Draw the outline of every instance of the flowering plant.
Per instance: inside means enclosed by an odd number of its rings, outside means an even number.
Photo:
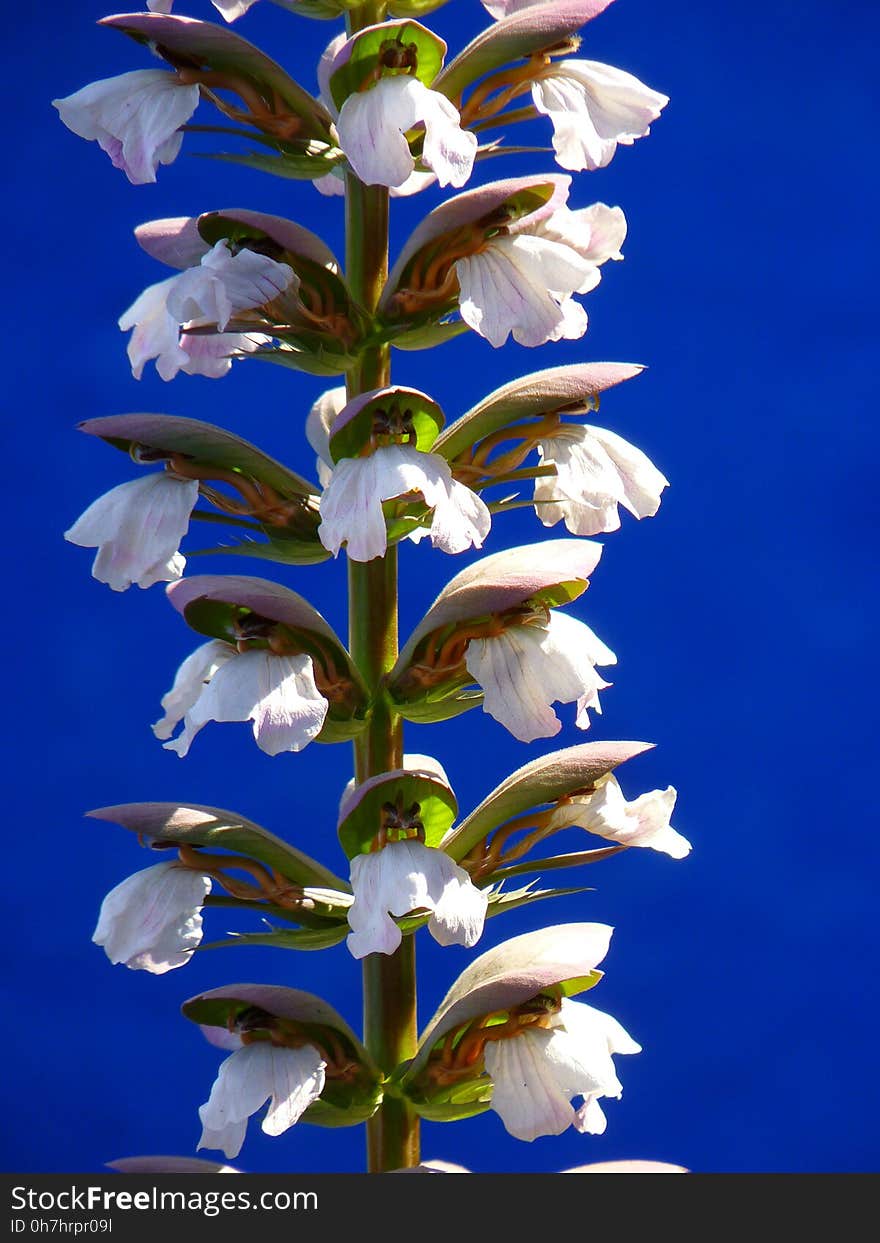
[[[132,830],[166,857],[118,884],[104,899],[94,937],[112,962],[159,975],[183,967],[202,946],[205,910],[214,901],[267,916],[269,931],[238,941],[351,954],[363,963],[365,1029],[360,1037],[324,999],[295,988],[242,983],[219,987],[187,1000],[182,1010],[226,1056],[200,1113],[200,1148],[235,1160],[256,1112],[267,1135],[279,1135],[301,1120],[323,1126],[366,1125],[369,1170],[419,1169],[419,1119],[453,1122],[490,1110],[516,1139],[606,1129],[601,1101],[621,1096],[616,1057],[641,1051],[616,1019],[578,998],[599,983],[612,929],[591,921],[546,927],[482,949],[486,920],[573,890],[510,886],[519,876],[591,865],[639,845],[682,859],[691,846],[671,825],[675,789],[625,796],[615,771],[649,744],[589,741],[530,760],[462,818],[448,774],[433,756],[404,751],[404,733],[480,708],[524,744],[556,736],[565,718],[589,730],[617,656],[570,607],[584,593],[604,551],[591,537],[619,528],[621,507],[638,519],[655,515],[668,480],[646,455],[616,432],[584,421],[604,392],[639,375],[638,364],[593,361],[540,370],[506,384],[451,420],[433,395],[391,381],[391,352],[435,348],[470,330],[494,348],[581,339],[589,326],[583,301],[621,251],[628,225],[619,206],[571,207],[572,173],[605,167],[618,148],[646,135],[668,100],[621,69],[576,57],[581,29],[612,0],[503,0],[484,5],[493,21],[457,55],[419,19],[444,0],[275,0],[298,17],[346,20],[319,63],[314,97],[277,63],[226,26],[172,14],[172,0],[149,0],[149,12],[108,17],[103,23],[151,49],[166,64],[94,83],[55,103],[65,126],[99,146],[134,185],[152,182],[178,156],[193,114],[205,104],[254,145],[236,161],[345,199],[346,253],[341,263],[322,239],[292,220],[237,208],[147,222],[135,231],[141,248],[173,274],[149,286],[119,318],[135,379],[152,362],[164,381],[182,373],[219,379],[242,360],[265,359],[304,373],[343,380],[313,403],[302,428],[317,457],[314,483],[233,432],[169,414],[91,417],[81,430],[125,452],[145,472],[93,501],[65,534],[72,543],[97,550],[92,575],[116,591],[165,583],[168,601],[200,640],[170,681],[153,734],[182,759],[208,723],[250,722],[255,745],[274,758],[318,742],[352,744],[355,772],[338,805],[343,874],[239,814],[210,806],[135,802],[90,813]],[[303,587],[313,566],[343,553],[349,561],[348,639],[343,640],[303,594],[263,576],[189,574],[182,546],[192,519],[204,516],[250,536],[242,551],[289,568]],[[523,504],[567,535],[480,556],[451,577],[402,646],[398,641],[398,555],[423,540],[452,557],[494,541],[508,511]],[[510,151],[491,131],[546,116],[557,164],[566,170],[476,184],[479,164]],[[414,946],[422,926],[438,944],[481,948],[419,1032]],[[421,221],[389,264],[389,201],[435,184],[455,191]],[[538,844],[572,827],[603,839],[603,846],[533,858]],[[226,24],[243,17],[256,0],[213,0]]]

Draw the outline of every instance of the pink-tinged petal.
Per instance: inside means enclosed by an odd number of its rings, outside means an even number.
[[[381,79],[374,87],[350,95],[342,106],[337,122],[339,142],[352,168],[361,181],[372,185],[398,186],[404,183],[414,168],[414,162],[405,133],[414,127],[419,118],[417,87],[422,85],[408,75]]]
[[[165,14],[169,14],[172,10],[174,0],[147,0],[146,8],[150,11]]]
[[[370,953],[392,954],[400,945],[401,933],[392,916],[400,917],[421,911],[433,912],[428,926],[432,936],[442,945],[458,944],[473,946],[481,935],[488,901],[487,896],[473,885],[468,874],[443,852],[412,839],[389,843],[380,850],[356,856],[352,861],[351,878],[354,901],[347,914],[351,931],[347,939],[350,952],[358,960]]]
[[[171,689],[162,697],[161,706],[165,715],[152,726],[153,734],[161,740],[170,738],[175,729],[197,701],[207,684],[221,666],[236,655],[236,649],[230,644],[217,640],[210,640],[199,647],[184,660],[178,669]]]
[[[462,187],[470,178],[478,145],[476,134],[461,129],[459,112],[445,96],[429,89],[414,79],[408,79],[419,87],[419,119],[425,124],[425,135],[421,160],[433,171],[440,186],[451,185],[455,187]]]
[[[500,1117],[507,1131],[516,1138],[529,1142],[543,1135],[559,1135],[573,1124],[575,1113],[568,1098],[560,1088],[545,1056],[545,1049],[551,1034],[538,1029],[526,1030],[512,1039],[488,1042],[485,1051],[485,1067],[493,1081],[491,1107]]]
[[[327,197],[341,196],[345,196],[345,186],[344,173],[332,171],[322,176],[313,180],[312,184],[318,192]]]
[[[322,729],[328,708],[327,700],[317,691],[310,657],[305,655],[279,656],[264,650],[249,650],[224,662],[204,685],[199,697],[185,715],[183,733],[163,745],[182,757],[186,755],[196,733],[209,721],[234,722],[252,721],[254,738],[261,750],[270,755],[302,750]]]
[[[599,442],[613,463],[620,479],[623,492],[621,503],[637,518],[653,516],[659,508],[662,492],[670,483],[642,451],[618,435],[606,429],[588,425],[584,428]]]
[[[130,876],[108,893],[102,904],[98,922],[92,941],[103,947],[112,964],[124,963],[129,968],[159,975],[186,964],[202,938],[201,908],[212,887],[211,879],[177,863],[168,862],[159,864]]]
[[[156,472],[118,486],[95,501],[65,534],[65,539],[79,546],[99,548],[92,570],[93,576],[116,591],[127,590],[133,583],[145,589],[159,581],[173,581],[181,577],[186,560],[178,553],[179,544],[188,529],[191,512],[198,498],[198,481],[180,479],[166,472]]]
[[[669,101],[667,97],[651,89],[632,75],[608,65],[586,60],[563,60],[551,64],[532,86],[533,101],[538,111],[550,116],[554,129],[553,142],[558,164],[574,172],[603,167],[612,159],[618,144],[629,145],[650,132],[650,125]]]
[[[157,371],[163,380],[171,380],[187,362],[187,355],[180,345],[180,333],[178,321],[167,311],[166,298],[176,278],[172,278],[148,287],[118,320],[121,331],[134,329],[126,349],[134,378],[140,380],[145,363],[155,358]]]
[[[278,1135],[290,1128],[323,1091],[326,1066],[314,1046],[306,1045],[296,1049],[276,1047],[264,1040],[240,1048],[222,1063],[208,1100],[199,1110],[203,1131],[197,1148],[220,1148],[230,1160],[238,1155],[245,1137],[248,1119],[269,1099],[270,1105],[261,1126],[265,1134]]]
[[[649,1160],[630,1159],[618,1161],[598,1162],[559,1171],[564,1174],[683,1174],[689,1172],[686,1168],[668,1163]]]
[[[228,23],[232,23],[247,12],[257,0],[211,0],[214,7],[224,18]]]
[[[458,260],[455,266],[460,286],[460,309],[462,318],[496,348],[504,344],[510,334],[522,345],[533,347],[560,336],[567,326],[560,304],[583,283],[590,271],[590,265],[573,250],[556,242],[522,233],[495,239],[480,253]]]
[[[620,208],[610,208],[604,204],[599,203],[574,212],[566,207],[559,209],[535,227],[535,234],[568,247],[580,256],[589,266],[587,274],[575,292],[585,293],[594,288],[601,279],[600,266],[609,260],[622,261],[623,255],[620,249],[626,237],[627,227],[625,216]]]
[[[463,484],[453,479],[448,484],[448,495],[436,503],[430,530],[432,546],[450,554],[460,553],[471,547],[481,548],[491,526],[491,512],[479,496]]]
[[[261,306],[275,299],[296,279],[291,267],[246,248],[232,254],[225,240],[221,240],[202,258],[199,266],[186,270],[174,279],[168,291],[166,307],[180,325],[195,320],[206,320],[223,329],[235,313]]]
[[[134,185],[155,182],[157,165],[170,163],[177,156],[182,138],[178,128],[189,120],[199,104],[199,86],[183,85],[174,73],[153,69],[134,71],[90,84],[71,96],[53,101],[64,124],[81,137],[96,141]]]
[[[415,493],[420,494],[429,507],[448,504],[450,499],[451,473],[448,464],[438,455],[422,452],[409,445],[394,444],[380,447],[366,457],[341,459],[336,465],[320,502],[321,523],[317,534],[326,548],[336,556],[344,543],[350,560],[365,561],[384,555],[387,545],[387,534],[381,502]]]
[[[570,803],[561,805],[554,814],[554,823],[559,827],[575,825],[613,842],[632,847],[649,847],[678,859],[686,857],[692,845],[670,825],[677,793],[673,787],[648,792],[631,801],[626,800],[615,777],[609,774],[596,782],[592,793],[575,797]]]
[[[264,334],[218,333],[199,333],[185,331],[180,334],[180,344],[187,360],[180,368],[186,375],[197,375],[213,379],[222,378],[231,368],[234,359],[253,352],[270,343],[271,338]],[[192,328],[194,324],[189,324],[186,328]]]
[[[551,609],[550,620],[545,626],[531,625],[510,627],[497,637],[470,640],[466,654],[466,667],[484,693],[483,709],[521,741],[528,742],[540,737],[555,737],[562,724],[551,706],[554,702],[578,702],[580,715],[585,715],[580,706],[581,698],[593,707],[598,690],[606,684],[595,672],[594,664],[612,663],[616,658],[583,622]]]

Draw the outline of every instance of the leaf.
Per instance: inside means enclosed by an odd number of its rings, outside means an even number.
[[[501,19],[480,34],[447,66],[434,83],[434,88],[455,102],[472,82],[500,67],[568,41],[583,25],[608,7],[612,0],[546,0]]]
[[[305,951],[315,951],[332,947],[344,940],[348,932],[348,924],[321,929],[304,928],[298,929],[278,929],[272,932],[239,934],[230,935],[225,939],[202,943],[198,948],[198,952],[225,947],[254,946]]]
[[[454,860],[460,860],[497,828],[509,820],[526,812],[557,801],[589,786],[627,760],[652,748],[654,744],[634,741],[585,743],[553,752],[530,762],[514,772],[489,794],[442,842],[442,847]]]
[[[452,986],[420,1039],[418,1052],[403,1078],[404,1082],[412,1080],[423,1067],[434,1045],[447,1033],[461,1024],[497,1011],[505,1011],[522,1004],[546,990],[559,988],[563,996],[571,996],[593,986],[602,975],[595,968],[606,955],[612,929],[606,925],[594,923],[578,923],[555,926],[520,935],[489,950],[469,965]]]
[[[247,474],[261,483],[266,483],[286,497],[318,496],[317,487],[267,455],[251,443],[226,430],[198,420],[159,414],[134,413],[89,419],[78,424],[78,430],[98,437],[128,453],[134,445],[142,445],[160,452],[166,450],[187,455],[202,463]]]
[[[268,528],[264,530],[268,540],[261,542],[251,539],[236,544],[220,545],[207,548],[187,551],[188,558],[206,555],[234,555],[251,557],[281,564],[309,565],[318,564],[328,559],[330,555],[319,541],[305,541],[294,538],[269,537]],[[193,518],[212,518],[215,516],[194,512]]]
[[[623,845],[612,846],[525,861],[521,863],[499,868],[482,878],[483,883],[498,883],[515,876],[583,866],[600,861],[621,853],[629,847]]]
[[[236,813],[208,806],[170,802],[140,802],[102,807],[85,813],[91,818],[118,824],[151,842],[199,846],[225,850],[254,859],[275,870],[294,884],[346,891],[350,889],[347,883],[315,860],[255,823]]]
[[[306,135],[328,140],[331,119],[325,108],[288,75],[285,70],[256,47],[231,31],[217,25],[185,17],[150,13],[111,15],[98,23],[120,30],[147,46],[176,68],[205,68],[244,77],[254,84],[267,101],[271,103],[274,92],[302,120]]]
[[[333,377],[345,373],[355,360],[347,355],[337,355],[328,351],[312,352],[285,346],[277,348],[263,348],[247,355],[247,359],[254,359],[280,365],[301,372],[320,377]]]
[[[555,367],[525,376],[494,391],[447,427],[437,439],[435,450],[451,461],[495,431],[521,422],[525,424],[527,420],[538,420],[546,414],[561,411],[568,413],[584,413],[598,408],[600,394],[611,387],[640,374],[644,368],[639,364],[598,362]]]
[[[208,159],[232,163],[268,173],[284,179],[303,180],[313,180],[329,173],[340,160],[331,161],[320,157],[279,154],[274,156],[257,153],[200,152],[191,154],[193,158]]]
[[[451,789],[437,772],[407,768],[393,770],[367,779],[343,798],[338,831],[340,841],[349,859],[364,852],[382,828],[384,804],[399,804],[405,810],[419,804],[418,817],[424,826],[426,846],[436,846],[453,823],[457,813],[457,802]]]
[[[519,890],[504,892],[496,891],[489,899],[489,903],[486,914],[486,919],[523,906],[554,897],[568,896],[594,891],[589,887],[574,887],[539,890],[527,886]]]

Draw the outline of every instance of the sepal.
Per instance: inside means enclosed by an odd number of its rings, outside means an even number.
[[[613,771],[618,765],[653,747],[651,743],[626,741],[586,743],[556,751],[538,758],[519,768],[494,789],[442,842],[442,846],[453,859],[460,860],[502,825],[512,819],[541,806],[552,805],[574,793],[590,787],[599,778]]]
[[[269,107],[278,98],[300,122],[299,134],[306,138],[317,138],[328,142],[331,119],[325,108],[288,75],[285,70],[255,46],[230,30],[214,24],[186,17],[153,13],[135,13],[109,16],[98,23],[119,30],[148,47],[178,70],[204,70],[240,77],[255,89]],[[256,118],[253,123],[261,129]]]
[[[513,61],[526,59],[535,54],[572,46],[571,39],[583,25],[606,9],[613,0],[546,0],[497,21],[473,39],[450,63],[435,82],[435,88],[455,102],[469,85],[485,75]]]
[[[257,860],[294,884],[346,891],[348,884],[317,861],[262,827],[237,813],[208,806],[170,802],[138,802],[96,808],[86,813],[90,818],[117,824],[137,834],[143,844],[155,849],[185,846],[219,849],[230,852],[230,864],[236,854]]]
[[[504,428],[521,424],[526,434],[530,425],[553,413],[579,414],[598,409],[601,394],[608,389],[640,374],[644,368],[640,364],[596,362],[555,367],[522,377],[495,390],[443,430],[436,440],[435,451],[452,461],[487,437]]]

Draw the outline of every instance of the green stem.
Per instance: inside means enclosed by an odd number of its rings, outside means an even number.
[[[355,744],[356,781],[402,766],[403,733],[401,720],[383,692],[383,681],[398,655],[397,549],[389,548],[385,556],[365,563],[349,561],[349,648],[373,695],[373,706],[367,729]],[[386,1074],[414,1056],[417,1044],[417,1020],[414,936],[407,936],[394,955],[370,954],[363,961],[364,1044]],[[374,313],[388,274],[388,192],[384,187],[366,186],[348,173],[346,189],[346,274],[353,296],[367,312]],[[367,1125],[368,1170],[375,1173],[419,1163],[419,1118],[405,1101],[387,1097]],[[348,378],[348,398],[388,384],[391,375],[388,345],[366,348]],[[365,8],[355,11],[363,26]],[[383,11],[374,10],[372,20],[381,20]]]

